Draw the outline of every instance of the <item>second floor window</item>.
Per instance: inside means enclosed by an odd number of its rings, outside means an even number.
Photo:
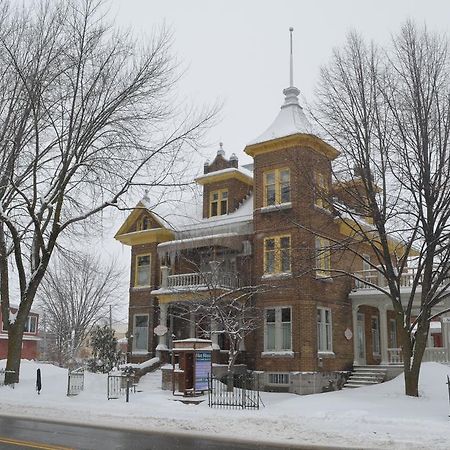
[[[286,273],[291,271],[291,241],[290,236],[277,236],[264,239],[264,274]]]
[[[37,316],[31,315],[29,317],[28,315],[26,322],[25,321],[24,332],[27,333],[36,333],[37,331]],[[3,320],[2,322],[2,326],[1,328],[3,332],[7,332],[3,325]]]
[[[149,286],[151,277],[151,255],[140,255],[136,257],[136,269],[135,286]]]
[[[328,240],[320,237],[316,237],[315,242],[315,256],[316,274],[317,276],[328,277],[330,276],[331,260],[330,244]]]
[[[265,172],[264,175],[264,206],[270,206],[284,203],[288,203],[291,201],[290,182],[290,171],[287,167],[282,169],[277,169]]]
[[[218,190],[210,193],[210,217],[212,217],[220,215],[224,215],[228,213],[228,190]]]

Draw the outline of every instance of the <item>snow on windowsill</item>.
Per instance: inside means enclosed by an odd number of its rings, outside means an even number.
[[[331,283],[334,281],[331,275],[329,274],[324,274],[316,273],[315,278],[317,280],[328,282],[332,282]]]
[[[332,351],[318,351],[318,357],[321,358],[334,358],[336,356],[334,352]]]
[[[292,208],[292,203],[290,202],[286,202],[284,203],[266,206],[260,208],[260,212],[263,213],[271,212],[275,211],[288,209]]]
[[[133,286],[131,289],[131,291],[136,291],[148,289],[152,289],[154,287],[151,285],[147,285],[145,286]]]
[[[270,357],[276,357],[274,358],[280,357],[284,357],[293,358],[294,356],[294,352],[290,351],[265,351],[261,353],[261,357],[265,358]]]
[[[292,277],[292,273],[290,272],[282,272],[278,273],[271,273],[265,274],[261,277],[263,280],[268,279],[283,279]]]

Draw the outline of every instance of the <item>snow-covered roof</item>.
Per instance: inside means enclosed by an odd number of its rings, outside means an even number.
[[[153,212],[157,215],[157,219],[163,222],[164,226],[176,232],[178,238],[200,236],[206,233],[211,235],[211,230],[220,233],[234,231],[235,225],[244,222],[252,221],[253,217],[253,195],[249,194],[241,203],[237,209],[231,213],[223,215],[207,218],[202,218],[203,207],[202,198],[197,197],[193,197],[190,201],[186,199],[152,206],[147,198],[142,199],[141,202],[148,210]]]
[[[253,172],[243,167],[236,168],[232,167],[233,168],[228,168],[211,172],[200,176],[194,180],[200,184],[204,184],[201,182],[204,181],[210,178],[211,178],[223,175],[230,174],[242,175],[250,179],[253,179]]]
[[[310,123],[298,101],[298,95],[300,91],[295,86],[291,86],[283,90],[285,97],[285,101],[280,111],[271,125],[259,136],[247,145],[252,145],[268,141],[279,138],[301,133],[302,134],[318,134]]]

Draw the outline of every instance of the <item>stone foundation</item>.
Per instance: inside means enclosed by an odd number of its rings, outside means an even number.
[[[350,375],[350,372],[290,372],[290,383],[287,391],[293,393],[303,395],[333,391],[342,389],[343,386]]]

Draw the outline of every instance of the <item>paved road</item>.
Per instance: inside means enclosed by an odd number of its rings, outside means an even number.
[[[40,421],[11,418],[3,416],[0,420],[0,450],[32,449],[55,450],[67,450],[71,449],[82,450],[214,450],[282,450],[305,448],[311,448],[311,446],[303,446],[270,445],[263,443],[251,443],[240,441],[215,439],[184,435],[161,433],[150,433],[119,430]],[[317,449],[326,447],[316,447]]]

